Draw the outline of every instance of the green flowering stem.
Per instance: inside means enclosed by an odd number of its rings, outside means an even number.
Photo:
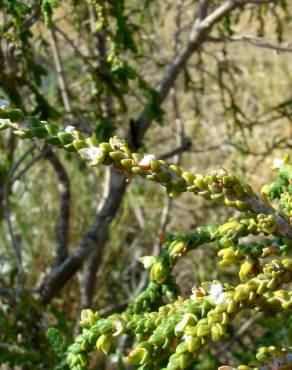
[[[12,128],[13,133],[24,139],[40,138],[47,143],[70,152],[77,152],[83,160],[87,161],[90,166],[96,166],[100,164],[112,165],[118,169],[125,172],[131,177],[137,175],[141,176],[151,181],[157,182],[166,187],[168,194],[173,197],[185,192],[191,192],[195,194],[214,201],[222,201],[228,206],[234,207],[240,211],[266,215],[269,219],[265,221],[267,232],[277,234],[292,240],[292,228],[284,214],[278,214],[265,200],[261,200],[254,192],[250,186],[241,182],[236,176],[224,170],[214,171],[204,176],[200,174],[192,174],[188,172],[184,172],[177,166],[168,164],[162,160],[157,160],[154,155],[142,155],[138,153],[132,153],[125,141],[115,136],[107,143],[98,143],[94,137],[84,138],[82,134],[72,126],[67,127],[64,132],[59,131],[57,126],[39,120],[35,117],[24,118],[22,111],[15,109],[0,108],[0,129]],[[284,180],[288,177],[289,185],[291,180],[290,164],[286,164],[279,175],[284,176]],[[18,122],[24,122],[27,127],[20,127]]]
[[[58,127],[33,117],[25,117],[19,109],[0,108],[0,129],[10,128],[14,134],[24,139],[39,139],[70,152],[75,152],[92,167],[99,165],[113,165],[116,169],[126,172],[130,178],[137,175],[158,183],[165,187],[170,196],[177,196],[184,192],[190,192],[214,201],[222,201],[227,206],[233,207],[245,214],[245,218],[239,220],[231,219],[221,226],[205,226],[183,236],[169,236],[164,244],[161,256],[142,257],[145,268],[150,268],[150,281],[148,286],[123,313],[102,318],[91,310],[83,310],[81,320],[82,333],[76,337],[75,341],[67,350],[66,361],[71,370],[80,370],[88,368],[88,354],[96,348],[106,354],[112,353],[119,338],[123,334],[132,335],[138,343],[125,358],[127,362],[140,370],[161,369],[175,370],[184,369],[197,361],[200,352],[210,338],[214,341],[222,340],[226,335],[228,326],[238,312],[244,309],[251,309],[269,312],[280,312],[292,309],[292,292],[282,289],[282,285],[292,282],[292,259],[287,257],[280,261],[272,261],[262,268],[258,260],[274,254],[287,254],[291,250],[292,230],[290,222],[291,210],[291,166],[287,159],[281,162],[277,172],[277,178],[274,183],[263,189],[263,199],[259,198],[249,185],[243,184],[237,177],[222,170],[203,175],[184,172],[178,166],[170,165],[151,154],[144,155],[132,152],[125,141],[115,136],[107,142],[99,143],[95,137],[85,138],[74,126],[69,126],[63,131],[59,131]],[[190,298],[184,300],[179,297],[179,289],[171,272],[177,261],[189,251],[207,243],[217,242],[220,265],[240,264],[239,276],[243,282],[235,287],[215,281],[202,283],[200,287],[194,287]],[[271,245],[268,239],[262,242],[242,244],[239,238],[261,234],[275,237]],[[279,199],[279,208],[276,212],[269,202],[268,197]]]
[[[107,354],[113,351],[116,340],[123,334],[130,334],[135,335],[137,344],[127,357],[126,361],[135,367],[147,365],[152,369],[161,369],[162,363],[167,362],[166,369],[171,370],[183,369],[195,362],[201,350],[208,342],[208,337],[215,341],[222,340],[226,335],[227,327],[236,316],[236,314],[244,309],[252,309],[270,312],[292,311],[292,292],[280,288],[284,284],[292,282],[292,259],[287,258],[280,261],[273,261],[264,266],[262,273],[244,283],[235,287],[215,281],[203,283],[201,287],[194,288],[192,296],[188,299],[183,300],[180,298],[171,303],[161,306],[157,311],[147,312],[136,314],[131,311],[126,311],[121,314],[112,315],[107,318],[100,318],[98,314],[90,310],[83,310],[81,320],[82,332],[68,349],[67,362],[71,369],[86,369],[88,353],[95,347]]]
[[[250,370],[254,369],[263,370],[273,369],[282,370],[288,370],[292,368],[292,347],[282,348],[280,349],[274,346],[268,347],[260,347],[256,355],[256,359],[252,361],[247,365],[240,365],[236,367],[228,366],[222,366],[217,370]]]
[[[217,242],[218,252],[218,256],[222,259],[219,263],[222,267],[237,263],[241,265],[239,274],[242,281],[254,274],[260,269],[258,259],[268,257],[275,254],[285,254],[292,250],[292,245],[287,239],[285,244],[281,239],[265,240],[260,243],[239,244],[238,239],[250,235],[267,234],[270,227],[269,220],[271,218],[264,215],[256,215],[258,216],[239,220],[231,219],[223,225],[217,226],[202,226],[191,232],[184,235],[171,235],[167,236],[166,241],[162,246],[162,254],[156,257],[150,256],[143,257],[139,260],[144,264],[144,267],[150,269],[150,278],[158,284],[165,284],[173,269],[178,260],[187,254],[186,253],[204,244]]]

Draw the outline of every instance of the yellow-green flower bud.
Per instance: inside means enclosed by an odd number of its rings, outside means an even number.
[[[289,293],[285,290],[279,290],[274,292],[275,297],[280,298],[282,300],[288,300],[289,298]]]
[[[233,259],[235,257],[235,253],[233,248],[231,247],[227,247],[229,248],[224,248],[219,251],[218,254],[219,257],[223,257],[223,259]]]
[[[150,277],[159,284],[161,284],[165,281],[168,276],[170,272],[170,266],[166,263],[162,261],[157,261],[152,267],[150,273]]]
[[[122,145],[120,148],[120,150],[124,152],[124,153],[127,157],[131,157],[132,156],[132,152],[131,151],[128,147],[127,145]]]
[[[198,320],[198,318],[194,315],[189,313],[185,313],[181,321],[177,324],[174,330],[176,334],[179,334],[184,332],[188,326],[193,326]]]
[[[128,356],[127,355],[126,361],[128,364],[136,366],[145,364],[149,361],[150,357],[150,353],[149,352],[146,348],[140,347],[136,347],[136,348],[132,350]]]
[[[236,206],[236,201],[233,200],[227,197],[225,197],[224,201],[225,205],[229,207],[233,207]]]
[[[248,293],[242,289],[237,289],[236,293],[235,291],[234,300],[236,302],[238,302],[248,299],[249,295],[249,293]]]
[[[173,171],[179,176],[181,176],[182,172],[182,171],[178,166],[174,165],[170,165],[169,168],[169,169]]]
[[[132,157],[136,163],[139,163],[142,159],[143,155],[142,157],[142,154],[138,153],[132,153]]]
[[[179,355],[179,363],[180,369],[184,369],[188,367],[191,363],[192,362],[192,358],[190,354],[186,353]]]
[[[45,138],[47,136],[47,132],[45,128],[43,127],[32,127],[30,130],[33,136],[39,138]]]
[[[239,307],[237,303],[235,301],[231,300],[230,300],[228,304],[227,311],[227,313],[231,314],[237,311],[238,311]]]
[[[186,246],[185,242],[181,241],[173,241],[169,247],[169,255],[170,259],[180,257],[186,252]]]
[[[207,184],[206,184],[202,175],[196,175],[196,177],[193,182],[195,186],[196,186],[200,189],[203,190],[207,188]]]
[[[267,289],[267,287],[268,281],[261,281],[256,292],[258,293],[256,294],[263,294]]]
[[[292,272],[292,260],[291,258],[289,259],[283,259],[282,262],[284,268],[289,271]]]
[[[96,343],[96,348],[102,350],[105,354],[109,354],[111,349],[113,340],[111,335],[103,334],[98,338],[98,339]]]
[[[109,153],[109,156],[116,162],[120,162],[124,157],[124,153],[121,151],[113,151]]]
[[[91,147],[96,147],[100,144],[99,143],[97,139],[93,137],[88,137],[90,138],[85,139],[85,142]]]
[[[99,144],[99,147],[104,150],[104,151],[108,153],[108,152],[112,151],[112,148],[110,144],[106,142],[103,142]]]
[[[139,167],[134,167],[136,166],[132,167],[132,172],[136,175],[145,175],[145,171]]]
[[[76,152],[76,149],[72,143],[71,144],[67,144],[63,146],[66,151],[71,152]]]
[[[88,146],[85,142],[84,140],[73,140],[72,145],[73,143],[73,145],[77,151],[81,149],[86,148]]]
[[[62,147],[62,143],[61,142],[57,136],[48,136],[50,137],[46,137],[45,142],[46,140],[46,143],[50,144],[50,145]]]
[[[217,323],[216,323],[212,325],[211,330],[211,334],[212,340],[216,342],[220,340],[221,339],[223,334],[224,334],[224,328],[221,324]]]
[[[239,224],[235,221],[231,221],[229,222],[228,222],[220,226],[219,226],[218,230],[220,235],[223,236],[231,230],[236,230],[236,229],[238,225]]]
[[[222,201],[220,200],[224,199],[224,195],[222,194],[211,194],[211,196],[210,196],[213,201]]]
[[[183,338],[184,338],[186,345],[187,343],[187,348],[190,353],[193,353],[200,348],[201,344],[201,338],[199,338],[196,336],[186,334]]]
[[[236,180],[235,176],[233,175],[225,175],[227,176],[223,176],[223,185],[226,187],[231,187],[235,184]]]
[[[249,209],[250,208],[250,204],[248,202],[239,200],[236,200],[236,207],[241,211],[245,211]]]
[[[291,300],[286,302],[282,303],[282,309],[285,310],[292,310],[292,298]]]
[[[133,160],[131,159],[122,159],[121,161],[121,165],[126,168],[128,169],[132,167]]]
[[[79,354],[77,355],[78,361],[81,365],[82,367],[83,365],[83,368],[87,366],[88,363],[87,358],[85,354]]]
[[[230,258],[226,259],[228,258],[224,259],[226,258],[222,259],[219,263],[220,266],[229,266],[233,264],[233,263],[237,261],[236,258]]]
[[[197,336],[200,337],[206,336],[210,334],[211,329],[208,324],[203,318],[202,321],[201,319],[197,325]]]
[[[186,181],[186,183],[190,185],[194,183],[195,177],[196,176],[188,172],[184,172],[181,174],[182,178]]]
[[[239,275],[239,276],[241,280],[244,280],[253,270],[254,266],[256,263],[256,262],[253,258],[249,257],[248,256],[244,263],[243,262],[240,268]]]
[[[80,326],[83,327],[91,326],[94,322],[94,320],[98,317],[96,317],[94,312],[90,309],[83,309],[81,312],[81,317]]]
[[[74,138],[72,134],[68,132],[59,132],[57,135],[60,141],[64,144],[68,144],[72,143]],[[34,130],[36,129],[32,129],[32,131]]]

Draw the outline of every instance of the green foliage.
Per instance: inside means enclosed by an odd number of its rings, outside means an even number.
[[[5,363],[11,366],[18,366],[24,363],[28,363],[31,369],[37,369],[40,362],[46,363],[51,366],[58,361],[54,356],[49,343],[46,339],[43,328],[45,325],[44,318],[42,317],[41,308],[31,295],[26,293],[19,296],[15,295],[18,303],[7,301],[13,304],[0,304],[0,343],[5,346],[0,352],[0,363]]]
[[[220,341],[228,335],[228,327],[240,311],[247,309],[265,312],[266,315],[292,311],[292,294],[284,285],[292,282],[292,259],[288,257],[291,252],[291,218],[287,218],[287,208],[290,216],[291,177],[291,166],[288,155],[282,160],[275,160],[274,167],[277,172],[277,178],[275,182],[263,188],[263,198],[257,195],[249,185],[243,183],[235,176],[225,171],[214,171],[204,176],[182,171],[178,166],[170,165],[151,154],[143,155],[132,152],[125,141],[115,136],[107,142],[98,143],[94,137],[86,138],[73,126],[69,126],[62,132],[58,132],[57,127],[34,117],[26,117],[30,128],[23,128],[17,123],[25,120],[22,111],[4,106],[0,113],[3,129],[11,128],[14,134],[24,139],[38,138],[71,152],[76,152],[93,167],[100,164],[111,165],[131,176],[140,176],[165,186],[169,195],[175,197],[184,192],[190,192],[203,197],[235,208],[244,215],[240,220],[232,219],[219,226],[198,227],[195,231],[184,236],[169,236],[163,245],[161,256],[145,256],[140,260],[150,272],[150,284],[123,313],[110,315],[106,319],[89,309],[82,311],[80,324],[83,330],[76,338],[74,343],[68,347],[66,361],[72,370],[88,368],[88,354],[96,348],[107,354],[113,352],[118,339],[124,334],[134,335],[136,344],[126,358],[126,362],[139,369],[166,369],[173,370],[186,369],[192,364],[197,362],[201,349],[208,344],[209,338],[215,342]],[[216,241],[221,266],[239,265],[239,276],[241,283],[234,285],[218,281],[202,282],[200,286],[194,286],[191,297],[183,300],[179,295],[179,288],[171,274],[174,264],[190,250]],[[240,365],[237,369],[249,369],[270,363],[284,370],[291,365],[289,348],[282,350],[275,347],[261,347],[256,357],[248,366]],[[65,354],[65,344],[57,330],[52,329],[47,333],[57,354],[61,356]],[[240,238],[262,234],[267,237],[260,242],[242,243]],[[277,211],[270,203],[268,197],[281,199]],[[273,255],[279,257],[262,265],[262,260]]]
[[[55,0],[43,0],[42,2],[42,6],[41,6],[44,17],[44,21],[46,26],[49,28],[51,28],[53,24],[52,16],[53,14],[53,9],[59,6],[59,2]]]
[[[274,162],[271,175],[268,169],[271,154],[276,151],[279,157],[290,147],[291,102],[287,85],[291,78],[291,64],[287,56],[291,7],[288,1],[239,1],[206,32],[201,34],[200,18],[222,11],[222,1],[202,1],[49,0],[11,1],[0,1],[0,96],[9,100],[0,100],[0,367],[31,369],[136,369],[145,370],[214,369],[227,362],[233,366],[221,366],[220,370],[291,369],[292,197],[292,165],[288,155]],[[64,273],[49,300],[44,299],[44,288],[64,268]],[[160,124],[141,136],[140,127],[154,120]],[[132,185],[116,188],[115,177],[125,178]],[[116,193],[123,198],[126,187],[130,188],[119,211]],[[159,155],[135,153],[133,148],[163,154]],[[181,152],[190,149],[189,141],[193,144],[191,151],[181,158]],[[153,238],[159,231],[159,243],[153,246]],[[162,158],[175,157],[173,166]],[[167,190],[165,199],[157,184]],[[191,205],[192,195],[197,197],[196,206]],[[112,167],[104,176],[103,165]],[[97,278],[100,284],[95,291],[93,283]],[[269,181],[258,194],[256,188]],[[80,324],[76,318],[83,307]]]

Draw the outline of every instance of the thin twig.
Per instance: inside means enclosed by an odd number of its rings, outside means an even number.
[[[13,175],[18,168],[23,162],[27,156],[33,152],[35,148],[36,147],[32,146],[24,152],[11,168],[8,175],[10,183],[13,182],[11,179]]]
[[[243,0],[242,3],[245,4],[253,4],[257,5],[266,4],[274,4],[278,2],[278,0]]]
[[[199,0],[198,4],[197,17],[197,21],[201,21],[207,16],[209,1],[207,0]]]
[[[73,40],[71,40],[65,32],[55,24],[53,27],[53,29],[62,35],[62,36],[67,42],[71,47],[75,54],[81,58],[87,65],[89,67],[92,69],[93,67],[88,61],[89,57],[83,54],[80,50],[75,44]]]
[[[252,35],[241,35],[243,36],[224,37],[220,38],[214,37],[208,37],[207,41],[210,42],[220,43],[223,42],[243,42],[256,46],[263,48],[274,50],[280,53],[281,52],[292,52],[292,47],[288,45],[287,41],[279,45],[273,44],[260,37],[259,37]]]
[[[216,352],[216,356],[218,356],[223,353],[229,350],[232,345],[240,338],[241,338],[246,331],[258,320],[261,315],[261,313],[257,313],[256,315],[252,317],[243,324],[236,333],[225,345],[221,345],[219,350],[217,351]]]
[[[65,110],[68,114],[72,114],[72,108],[67,87],[67,85],[61,61],[60,53],[54,28],[50,30],[51,41],[51,45],[56,71],[57,73],[59,86],[63,102]]]
[[[16,260],[16,265],[18,273],[17,276],[18,280],[17,285],[17,289],[19,292],[23,285],[25,272],[23,267],[22,260],[21,248],[19,236],[15,234],[13,228],[11,220],[10,212],[9,197],[9,182],[8,182],[4,185],[3,190],[3,199],[4,217],[7,224],[8,230],[11,240],[13,249],[14,249]]]
[[[184,152],[192,150],[191,149],[192,145],[190,140],[184,138],[184,139],[180,146],[168,152],[162,154],[158,156],[158,159],[162,159],[163,160],[168,159],[181,154]]]
[[[44,154],[42,151],[41,153],[36,156],[21,170],[10,180],[10,184],[12,184],[16,181],[20,179],[32,166],[42,158],[43,158]]]
[[[11,186],[13,182],[12,177],[15,172],[26,158],[27,156],[33,152],[35,146],[31,146],[28,150],[26,150],[23,154],[15,163],[11,168],[8,174],[8,178],[7,182],[3,185],[3,200],[4,218],[6,222],[14,251],[15,254],[17,271],[18,271],[17,291],[19,292],[23,286],[24,278],[25,274],[22,262],[22,257],[20,240],[19,236],[15,234],[13,228],[11,220],[10,211],[9,194]]]

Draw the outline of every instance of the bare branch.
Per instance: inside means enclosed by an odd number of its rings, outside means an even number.
[[[200,22],[195,22],[193,27],[190,32],[188,41],[178,54],[176,54],[166,71],[163,78],[158,91],[159,93],[157,100],[157,104],[161,105],[167,96],[175,81],[180,71],[194,52],[200,49],[208,34],[212,27],[222,19],[228,13],[238,6],[243,5],[246,1],[231,0],[227,0],[210,14]],[[139,129],[138,137],[136,141],[139,146],[143,138],[151,123],[154,118],[152,113],[149,111],[149,107],[147,105],[138,119]],[[127,138],[129,142],[132,142],[131,136]]]
[[[55,24],[53,27],[54,30],[61,34],[64,39],[65,39],[72,49],[77,56],[78,56],[84,61],[92,68],[88,61],[88,57],[81,52],[79,48],[75,45],[74,41],[70,39],[66,33],[60,28]]]
[[[206,40],[208,41],[217,43],[224,42],[243,42],[256,46],[263,48],[274,50],[280,53],[281,52],[292,52],[292,47],[288,45],[290,44],[286,42],[285,42],[279,45],[273,44],[260,37],[259,37],[252,35],[241,35],[243,36],[224,37],[222,38],[210,37]]]
[[[103,316],[107,316],[113,313],[117,313],[121,312],[126,309],[129,304],[129,300],[127,300],[120,303],[121,304],[116,304],[108,306],[105,307],[98,310],[99,314]]]
[[[172,157],[177,156],[185,152],[190,150],[192,146],[191,141],[185,138],[182,141],[181,145],[175,149],[172,150],[163,154],[159,155],[158,158],[163,160],[168,159]]]
[[[27,150],[23,153],[23,154],[15,163],[10,170],[9,174],[9,178],[11,179],[13,176],[15,172],[27,157],[27,156],[31,154],[35,148],[36,147],[32,146]],[[14,180],[9,180],[10,184],[13,182],[13,181]]]
[[[61,61],[61,59],[58,45],[57,40],[54,29],[51,29],[50,32],[51,40],[51,44],[56,70],[57,73],[59,86],[64,106],[66,113],[72,114],[72,108],[70,100],[65,77]]]
[[[200,21],[201,21],[207,16],[208,6],[209,1],[207,0],[199,0],[198,8],[197,13],[197,20]]]
[[[59,265],[64,261],[68,254],[69,229],[70,207],[71,196],[70,187],[70,181],[69,177],[65,168],[58,157],[50,147],[46,147],[44,153],[45,157],[50,163],[54,169],[58,178],[59,184],[59,190],[61,194],[60,204],[59,217],[56,227],[56,240],[57,242],[55,259],[54,264],[54,268]]]
[[[43,152],[42,152],[36,156],[21,170],[10,180],[11,185],[12,184],[16,181],[20,179],[32,166],[42,158],[43,158]]]
[[[254,4],[258,5],[265,4],[271,4],[275,3],[274,4],[278,2],[278,0],[246,0],[242,1],[243,5],[246,4]]]
[[[126,178],[124,174],[113,169],[110,169],[110,183],[106,197],[102,202],[100,206],[100,211],[98,212],[94,221],[85,235],[78,245],[63,263],[55,269],[50,274],[41,285],[40,290],[43,302],[48,303],[59,291],[63,286],[81,266],[83,262],[92,252],[97,245],[100,248],[104,247],[99,245],[99,241],[103,240],[103,236],[113,218],[114,218],[123,198],[126,188]]]

